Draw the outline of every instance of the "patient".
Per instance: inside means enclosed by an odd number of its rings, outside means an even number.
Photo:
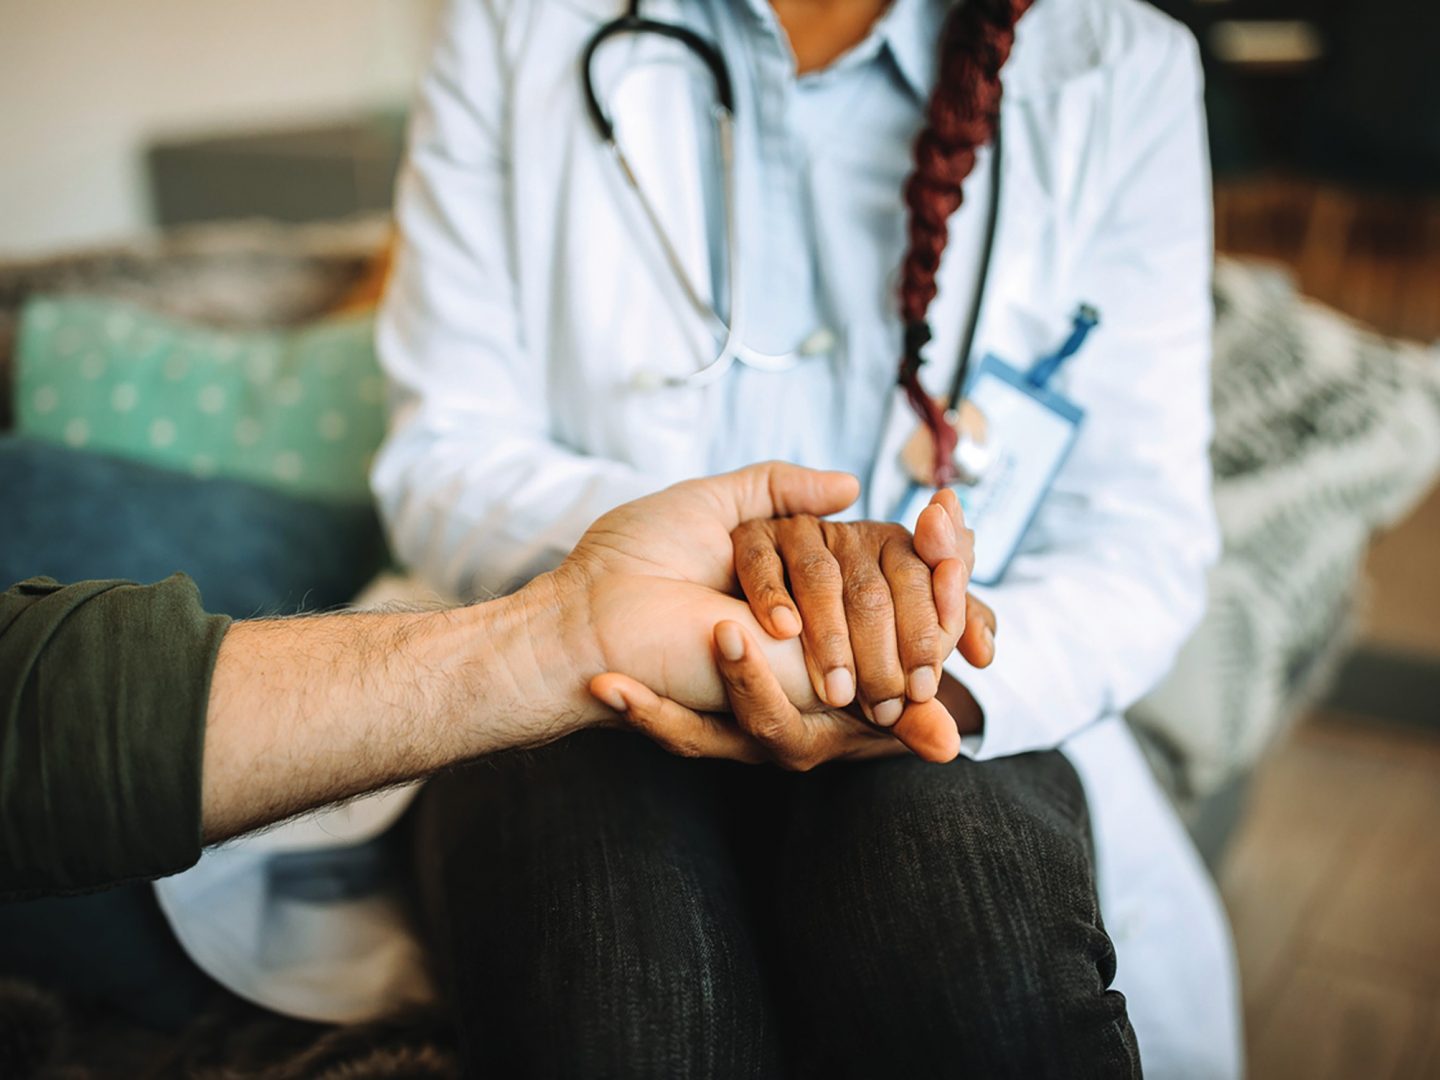
[[[616,726],[616,713],[586,692],[587,672],[602,698],[631,708],[634,724],[674,752],[808,767],[832,757],[914,752],[936,761],[955,756],[956,722],[934,698],[908,705],[888,730],[822,703],[812,689],[798,642],[769,640],[738,598],[731,531],[749,521],[820,525],[815,517],[843,509],[856,496],[855,478],[773,463],[679,485],[619,508],[598,520],[562,565],[506,598],[453,610],[372,612],[237,622],[204,613],[195,587],[180,574],[152,587],[112,581],[71,585],[36,578],[0,594],[0,815],[0,901],[93,889],[179,872],[199,859],[202,847],[322,805],[509,748],[535,746],[577,731]],[[107,894],[0,905],[0,972],[104,1000],[152,1026],[183,1026],[209,997],[206,979],[169,938],[150,891],[132,887]],[[970,610],[961,649],[977,664],[989,663],[993,616],[965,594],[971,545],[953,506],[938,498],[917,523],[915,542],[902,530],[884,530],[899,577],[913,585],[909,614],[931,622],[937,649],[953,645]],[[609,664],[640,675],[674,701],[602,670]]]
[[[854,478],[771,464],[678,486],[617,509],[599,520],[564,564],[507,598],[450,611],[366,613],[241,622],[203,613],[198,592],[182,574],[150,587],[109,580],[71,585],[36,578],[0,594],[0,798],[6,842],[0,850],[0,900],[99,887],[178,872],[198,860],[200,848],[310,809],[508,748],[531,746],[614,719],[584,692],[583,673],[616,661],[695,708],[721,708],[727,687],[742,725],[715,722],[671,702],[669,710],[637,709],[642,726],[676,752],[811,764],[835,755],[914,751],[940,761],[956,754],[956,724],[936,701],[919,702],[885,733],[840,710],[828,711],[808,691],[800,652],[793,645],[733,650],[747,635],[744,606],[727,595],[734,587],[730,529],[753,519],[841,510],[854,498]],[[960,543],[951,513],[938,502],[917,525],[920,556],[900,537],[923,611],[945,610],[947,624],[964,615],[968,546]],[[777,730],[763,701],[750,708],[742,696],[759,681],[785,701],[776,672],[809,714],[793,730]],[[968,654],[986,664],[992,647],[976,630]],[[610,678],[600,696],[649,694]],[[723,661],[718,672],[709,657],[715,623]]]

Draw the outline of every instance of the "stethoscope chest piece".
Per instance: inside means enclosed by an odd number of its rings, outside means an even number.
[[[957,442],[953,457],[956,482],[969,486],[979,484],[988,473],[998,455],[995,438],[985,414],[967,398],[957,408],[946,411],[945,418],[956,432]],[[934,465],[934,442],[929,429],[920,424],[901,450],[901,461],[906,471],[915,482],[924,485],[932,484]]]

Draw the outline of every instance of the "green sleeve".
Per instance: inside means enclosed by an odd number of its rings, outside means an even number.
[[[31,579],[0,594],[0,898],[87,889],[176,872],[195,863],[201,851],[201,769],[210,679],[229,618],[205,614],[194,582],[180,574],[148,587],[120,581],[95,581],[63,586],[47,578]]]

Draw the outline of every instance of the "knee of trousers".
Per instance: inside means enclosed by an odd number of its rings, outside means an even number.
[[[522,945],[504,961],[492,953],[471,976],[469,991],[458,994],[459,1022],[489,1047],[481,1057],[514,1075],[673,1076],[743,1076],[757,1071],[753,1060],[765,1045],[759,1035],[769,1026],[758,969],[745,929],[711,887],[683,869],[658,863],[638,865],[633,857],[613,875],[592,863],[564,889],[537,900],[536,908],[508,929]]]
[[[672,775],[674,759],[648,761],[648,744],[615,736],[557,747],[480,774],[440,789],[420,832],[435,838],[427,906],[436,925],[463,1040],[498,1075],[744,1075],[753,1070],[724,1056],[747,1046],[735,1033],[765,1026],[759,973],[735,878],[698,794],[682,798],[687,777]]]
[[[807,866],[815,896],[830,898],[807,959],[823,967],[825,980],[893,1030],[914,1031],[917,1023],[937,1037],[996,1048],[999,1061],[1050,1053],[1126,1030],[1123,997],[1107,990],[1114,973],[1114,951],[1100,921],[1083,793],[1067,768],[1028,770],[999,762],[981,764],[957,762],[949,782],[881,783],[864,806],[846,813],[845,829],[827,830],[826,850]],[[1048,1075],[1047,1067],[1037,1064],[1032,1075]]]

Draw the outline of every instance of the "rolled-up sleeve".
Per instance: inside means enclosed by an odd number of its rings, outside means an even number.
[[[96,581],[65,586],[44,577],[21,583],[0,595],[0,898],[80,890],[176,872],[196,862],[201,850],[201,770],[210,680],[229,618],[205,614],[194,582],[179,574],[149,587],[121,581]]]

